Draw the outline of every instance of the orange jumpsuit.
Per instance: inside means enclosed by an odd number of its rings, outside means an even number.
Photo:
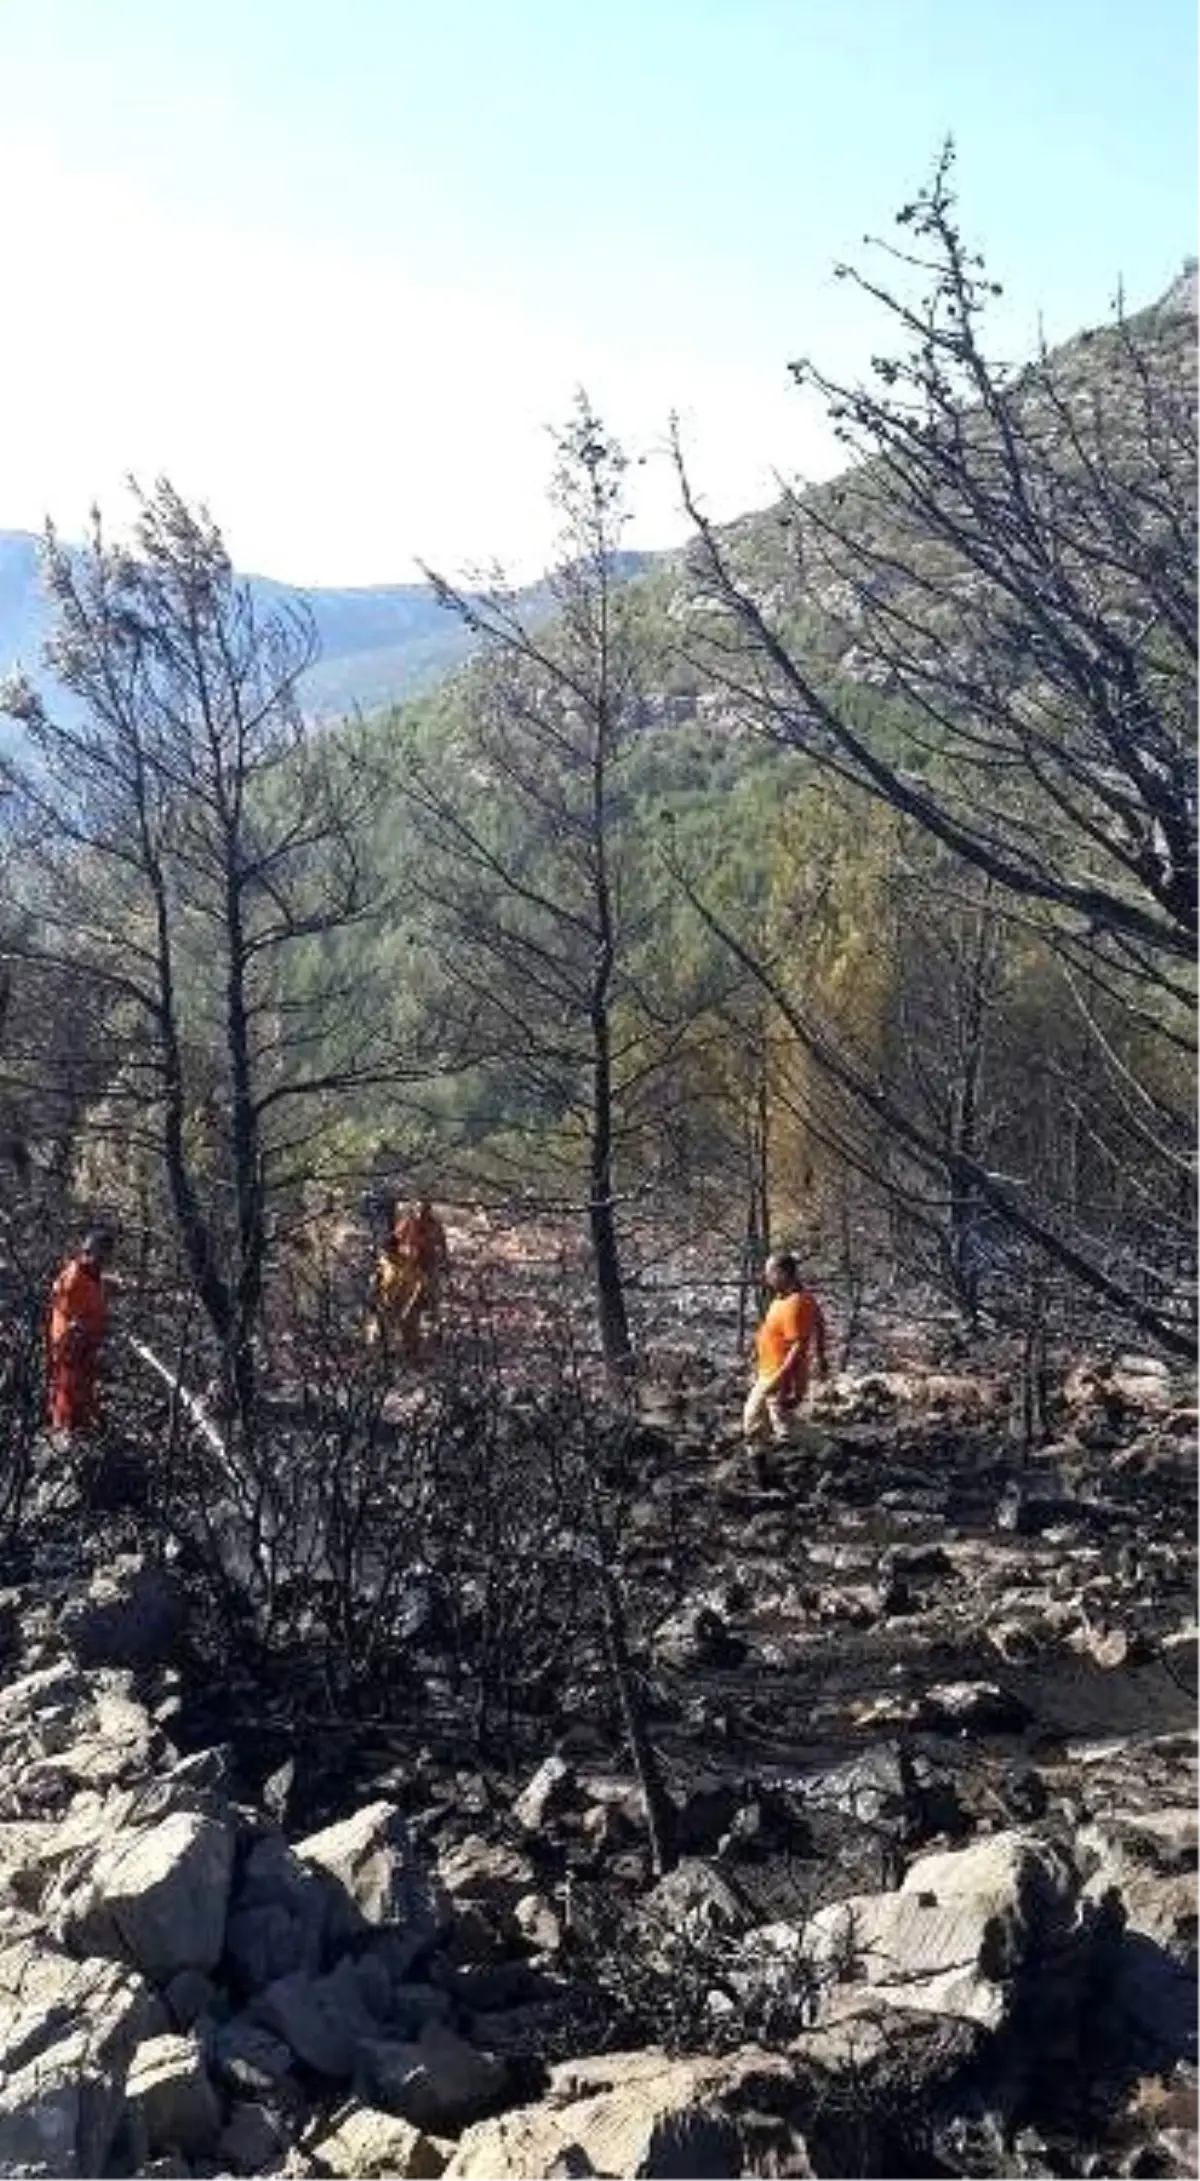
[[[63,1267],[52,1287],[47,1335],[48,1349],[50,1422],[55,1429],[87,1431],[95,1421],[99,1356],[108,1328],[108,1304],[101,1272],[88,1258],[75,1257]]]
[[[449,1259],[444,1227],[431,1210],[420,1209],[396,1221],[392,1244],[394,1308],[406,1350],[414,1354],[419,1344],[419,1320],[424,1315],[435,1329],[439,1325],[443,1282]]]

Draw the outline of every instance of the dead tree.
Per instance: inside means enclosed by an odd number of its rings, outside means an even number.
[[[553,499],[564,520],[561,553],[549,586],[549,615],[533,624],[502,589],[470,597],[431,571],[439,595],[482,642],[485,660],[475,676],[459,740],[426,758],[414,741],[407,754],[405,791],[417,833],[413,901],[441,971],[449,978],[477,1066],[504,1064],[510,1123],[537,1130],[543,1166],[557,1163],[559,1199],[584,1186],[600,1345],[609,1368],[623,1369],[632,1354],[617,1206],[617,1172],[630,1101],[652,1061],[630,967],[633,934],[627,892],[629,808],[622,777],[643,710],[637,634],[620,600],[625,458],[581,396],[573,422],[560,436]]]
[[[301,1155],[307,1130],[341,1092],[388,1074],[392,1066],[347,949],[378,906],[361,847],[372,795],[371,776],[304,732],[298,684],[317,653],[314,631],[303,611],[262,611],[252,588],[235,576],[216,525],[163,481],[151,495],[139,494],[132,544],[112,544],[95,515],[86,548],[72,551],[48,532],[44,566],[57,617],[47,659],[62,700],[49,706],[26,680],[9,684],[4,701],[24,733],[7,773],[21,824],[17,884],[24,921],[8,952],[45,973],[72,971],[101,997],[128,1134],[150,1140],[162,1165],[181,1256],[222,1356],[228,1404],[244,1446],[253,1446],[257,1403],[256,1332],[261,1314],[274,1200]]]
[[[763,733],[902,815],[951,858],[992,887],[997,914],[1055,957],[1065,1006],[1088,1023],[1090,1073],[1108,1084],[1107,1112],[1121,1112],[1104,1160],[1122,1184],[1101,1230],[1031,1176],[988,1192],[992,1213],[1020,1213],[1050,1256],[1153,1332],[1173,1323],[1172,1262],[1193,1221],[1192,1030],[1196,920],[1196,458],[1194,325],[1169,309],[1127,317],[1015,372],[989,359],[984,315],[995,286],[959,231],[948,149],[929,187],[899,214],[907,245],[885,249],[888,269],[879,279],[841,268],[880,308],[896,340],[864,384],[841,385],[808,361],[792,367],[798,382],[825,399],[852,465],[836,486],[788,495],[780,511],[778,563],[740,532],[719,533],[702,511],[681,460],[683,492],[696,527],[695,584],[712,609],[702,663]],[[964,1150],[955,1185],[975,1192],[979,1157]],[[1084,1081],[1075,1086],[1093,1129],[1099,1112]],[[875,1115],[904,1102],[888,1084]]]

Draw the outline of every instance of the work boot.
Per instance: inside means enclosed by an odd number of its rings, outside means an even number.
[[[754,1479],[758,1487],[765,1490],[770,1488],[774,1480],[773,1471],[765,1450],[757,1445],[750,1449]]]

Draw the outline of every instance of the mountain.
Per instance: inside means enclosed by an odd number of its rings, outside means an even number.
[[[247,578],[264,608],[304,604],[312,614],[322,653],[303,684],[306,706],[314,718],[324,720],[382,708],[430,689],[470,655],[473,639],[453,613],[442,607],[427,584],[302,589],[265,577]],[[17,665],[48,692],[52,686],[40,664],[50,628],[49,606],[39,577],[39,538],[25,531],[0,531],[0,678]],[[552,604],[545,582],[524,587],[516,595],[524,613],[534,618]],[[629,576],[642,572],[656,556],[633,552],[620,555],[620,573]]]

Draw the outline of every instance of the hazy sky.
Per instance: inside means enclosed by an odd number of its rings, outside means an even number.
[[[47,511],[73,532],[93,497],[114,504],[125,472],[167,473],[214,508],[240,565],[305,583],[409,580],[416,554],[455,568],[496,555],[529,569],[548,549],[546,426],[564,415],[579,382],[645,464],[637,543],[665,543],[680,533],[661,443],[669,410],[680,410],[712,509],[728,515],[770,498],[772,471],[828,468],[828,441],[788,387],[786,359],[805,349],[842,368],[867,360],[873,323],[829,274],[922,178],[945,131],[957,134],[965,218],[1007,284],[1003,342],[1028,346],[1040,310],[1052,337],[1103,317],[1119,276],[1139,303],[1161,292],[1195,242],[1196,34],[1189,0],[452,0],[0,0],[0,199],[7,312],[0,344],[0,527],[37,527]]]

